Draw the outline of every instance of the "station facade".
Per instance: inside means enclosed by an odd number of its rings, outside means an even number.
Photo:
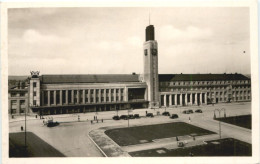
[[[39,72],[31,72],[31,76],[22,81],[22,86],[19,81],[16,85],[9,86],[9,92],[8,97],[10,114],[21,114],[25,112],[32,113],[37,113],[42,115],[93,112],[119,110],[134,108],[154,108],[180,106],[199,105],[204,105],[212,103],[246,101],[251,101],[251,83],[249,78],[241,74],[158,74],[158,48],[154,33],[154,26],[149,24],[146,28],[145,41],[143,45],[143,74],[139,75],[134,73],[130,74],[82,75],[40,75]]]

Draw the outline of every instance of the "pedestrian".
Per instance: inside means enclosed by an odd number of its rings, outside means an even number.
[[[96,120],[98,120],[97,117],[96,115]]]
[[[193,136],[193,140],[195,141],[195,136]]]
[[[178,136],[176,136],[176,141],[179,141]]]
[[[147,116],[147,112],[146,110],[146,114]]]
[[[80,116],[78,114],[78,121],[80,121]]]
[[[91,124],[93,124],[93,121],[91,119]]]
[[[95,117],[94,115],[94,119],[95,121]]]
[[[103,124],[103,119],[101,120],[102,122]]]
[[[189,124],[191,121],[190,116],[189,118]]]
[[[97,122],[98,124],[98,119],[96,120]]]
[[[23,131],[23,126],[21,126],[21,131]]]

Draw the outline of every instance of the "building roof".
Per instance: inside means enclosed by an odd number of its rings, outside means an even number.
[[[134,75],[130,74],[97,74],[95,75],[43,75],[40,77],[41,81],[43,84],[62,83],[112,83],[131,82],[139,82],[139,75],[135,74]]]
[[[160,82],[175,81],[218,81],[235,80],[250,80],[249,78],[241,74],[159,74],[159,80]]]

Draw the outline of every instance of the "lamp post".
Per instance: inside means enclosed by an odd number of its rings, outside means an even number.
[[[215,112],[216,111],[220,112],[219,113],[219,118],[220,118],[221,111],[224,111],[224,117],[226,117],[226,113],[225,108],[221,108],[223,109],[215,109],[214,112],[214,117],[216,117]],[[221,138],[221,122],[219,119],[219,134],[220,140]]]

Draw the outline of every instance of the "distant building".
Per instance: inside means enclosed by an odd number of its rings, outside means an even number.
[[[143,46],[144,50],[143,58],[144,66],[143,75],[134,74],[94,75],[39,75],[39,72],[31,72],[31,76],[26,79],[22,82],[18,82],[9,80],[9,92],[8,96],[10,114],[23,114],[25,110],[29,113],[37,113],[41,115],[73,113],[92,112],[119,110],[133,108],[153,108],[177,106],[202,105],[217,103],[245,101],[251,101],[251,82],[249,78],[241,74],[162,74],[158,75],[158,49],[157,42],[154,35],[154,25],[149,25],[146,29],[146,40]]]

